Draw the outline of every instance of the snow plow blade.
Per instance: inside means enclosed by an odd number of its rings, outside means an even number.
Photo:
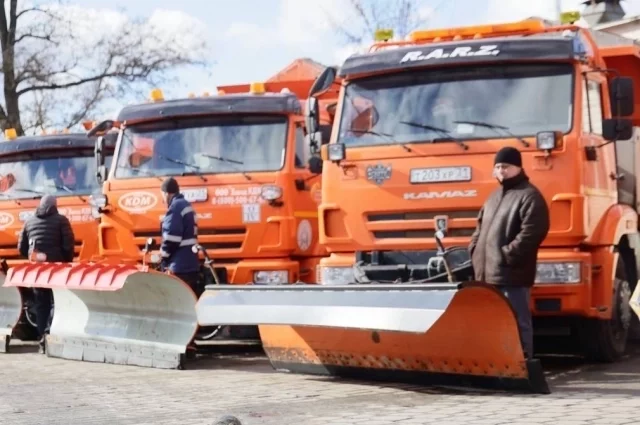
[[[0,287],[0,352],[5,353],[9,352],[9,346],[10,340],[13,335],[14,329],[18,324],[22,314],[23,306],[22,296],[18,288],[14,287],[5,286],[6,280],[6,275],[0,271],[0,282],[3,284]]]
[[[197,299],[189,287],[178,278],[154,271],[141,271],[135,266],[126,265],[88,264],[32,263],[13,267],[8,273],[5,286],[12,287],[51,288],[54,296],[54,314],[46,344],[47,356],[74,360],[164,368],[182,368],[186,357],[186,348],[194,336],[197,328],[195,309]]]
[[[633,311],[640,320],[640,280],[639,280],[633,292],[629,301],[629,304]]]
[[[538,360],[526,360],[521,345],[515,315],[511,306],[503,294],[490,285],[474,282],[459,284],[374,284],[335,286],[305,285],[258,286],[250,285],[209,286],[198,302],[196,309],[200,326],[221,325],[259,325],[263,348],[274,368],[297,373],[331,375],[369,380],[373,379],[427,385],[487,388],[550,394],[549,388]]]

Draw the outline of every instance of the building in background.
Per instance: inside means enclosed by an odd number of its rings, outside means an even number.
[[[581,13],[582,18],[585,20],[589,27],[598,30],[609,32],[635,40],[640,41],[640,16],[635,16],[627,17],[620,0],[587,0],[582,3],[586,6]]]

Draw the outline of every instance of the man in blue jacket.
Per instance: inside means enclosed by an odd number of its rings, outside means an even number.
[[[161,265],[164,270],[168,270],[189,285],[198,297],[202,294],[198,286],[200,266],[198,256],[191,248],[197,243],[197,226],[195,212],[191,205],[180,192],[178,183],[174,178],[170,177],[163,181],[161,188],[163,199],[168,208],[161,227],[162,237],[160,252],[162,259]]]

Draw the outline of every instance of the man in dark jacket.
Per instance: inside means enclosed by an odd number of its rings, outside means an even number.
[[[476,280],[485,282],[498,286],[509,300],[515,310],[522,344],[526,356],[531,358],[533,354],[533,334],[531,312],[529,307],[530,297],[530,289],[534,284],[535,280],[538,248],[547,236],[550,226],[549,209],[540,191],[532,184],[522,168],[522,159],[519,151],[511,147],[504,147],[496,154],[494,162],[494,174],[502,186],[489,196],[479,213],[477,227],[471,238],[469,249],[474,269]]]
[[[41,198],[40,206],[36,209],[35,214],[26,221],[18,239],[18,248],[21,255],[26,258],[44,262],[72,262],[74,257],[74,234],[69,220],[57,211],[57,199],[51,195],[46,195]],[[41,346],[44,342],[44,337],[50,316],[52,304],[52,290],[47,288],[33,288],[36,313],[37,329]]]
[[[161,188],[164,202],[168,205],[168,209],[163,220],[161,228],[162,232],[162,241],[160,252],[162,259],[162,267],[169,271],[188,284],[199,298],[201,292],[198,287],[200,266],[198,255],[192,251],[192,247],[197,243],[197,226],[195,212],[190,204],[179,191],[178,182],[170,176],[162,183]]]

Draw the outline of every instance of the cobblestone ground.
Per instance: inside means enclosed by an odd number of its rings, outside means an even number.
[[[554,424],[558,425],[589,424],[615,425],[640,423],[640,350],[635,346],[632,354],[616,365],[579,365],[574,361],[551,365],[548,380],[554,392],[550,395],[521,395],[420,389],[416,387],[358,383],[274,372],[263,357],[200,359],[187,371],[171,371],[50,359],[34,352],[33,347],[19,346],[13,354],[0,354],[0,424],[5,425],[90,425],[94,424],[115,425],[208,425],[224,414],[236,415],[244,425],[269,424],[367,424],[466,424],[470,425],[515,424]]]

